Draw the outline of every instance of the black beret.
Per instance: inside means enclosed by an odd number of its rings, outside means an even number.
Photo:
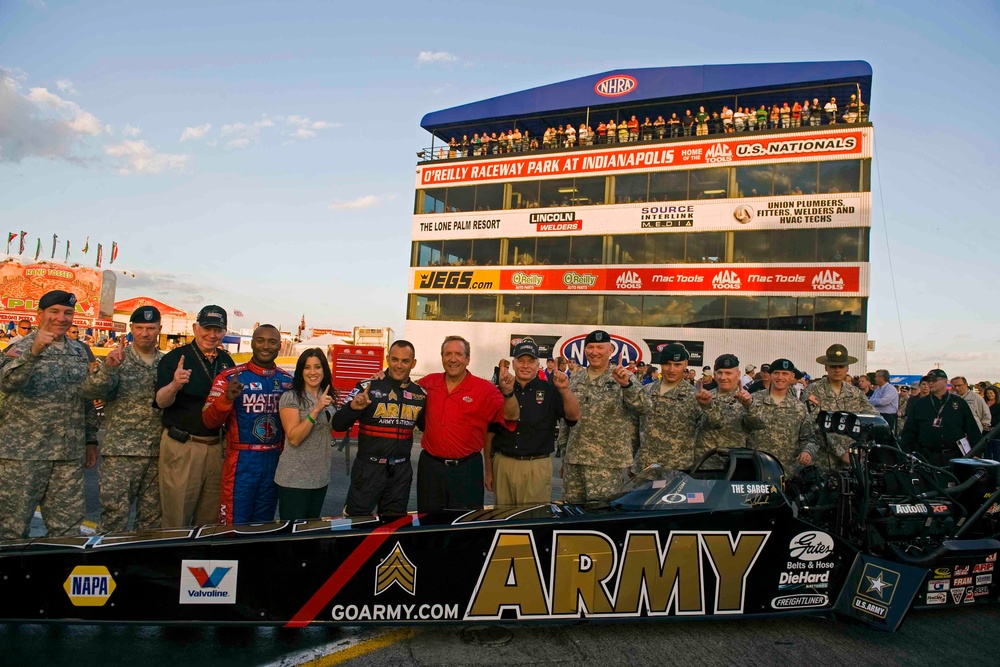
[[[600,330],[594,330],[585,338],[585,346],[592,343],[611,343],[611,337],[606,331]]]
[[[792,361],[782,358],[774,361],[771,365],[771,371],[788,371],[795,373],[797,369],[795,367]]]
[[[658,357],[658,363],[663,364],[674,362],[684,361],[689,359],[689,353],[683,344],[677,343],[671,343],[662,348]]]
[[[76,304],[76,297],[72,293],[60,290],[54,290],[43,295],[38,302],[40,311],[52,306],[62,306],[74,308]]]
[[[734,354],[723,354],[716,359],[714,367],[714,370],[725,369],[739,369],[739,360]]]
[[[161,321],[161,315],[157,308],[148,305],[137,308],[132,314],[130,318],[130,322],[135,323],[157,323]]]

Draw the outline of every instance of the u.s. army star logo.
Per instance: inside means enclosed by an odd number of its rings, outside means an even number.
[[[376,570],[375,595],[379,595],[389,589],[395,583],[408,594],[415,595],[416,566],[408,558],[397,541],[396,545],[388,556],[380,562]]]

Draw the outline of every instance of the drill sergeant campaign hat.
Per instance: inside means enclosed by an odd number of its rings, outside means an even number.
[[[133,323],[159,323],[161,320],[161,315],[157,308],[148,305],[137,308],[132,314],[129,321]]]
[[[841,344],[833,344],[827,350],[825,356],[817,357],[816,362],[822,365],[840,366],[844,366],[857,363],[858,359],[849,355],[846,347]]]
[[[739,369],[739,360],[734,354],[723,354],[716,359],[714,367],[714,370],[727,369]]]
[[[539,351],[537,346],[533,340],[527,339],[519,343],[514,349],[512,356],[515,359],[523,355],[527,355],[537,359],[539,358]]]
[[[52,306],[61,306],[75,308],[76,302],[76,296],[72,293],[60,290],[54,290],[48,292],[41,297],[38,303],[39,310],[44,310]]]
[[[611,344],[611,337],[606,331],[600,330],[595,330],[586,336],[584,346],[588,345],[592,343],[606,343]]]
[[[219,306],[215,305],[207,305],[200,310],[197,317],[197,325],[204,327],[215,327],[227,329],[227,312]]]
[[[677,362],[689,360],[689,353],[683,344],[679,343],[670,343],[663,348],[659,353],[657,363],[664,364],[671,362]]]
[[[777,359],[770,366],[771,372],[776,371],[789,371],[793,373],[797,373],[797,370],[792,362],[787,359]]]

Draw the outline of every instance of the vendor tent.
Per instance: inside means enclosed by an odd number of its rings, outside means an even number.
[[[346,344],[345,340],[331,334],[325,334],[320,336],[302,341],[295,344],[294,349],[295,355],[299,355],[304,351],[311,348],[319,348],[325,352],[330,345],[341,345]]]

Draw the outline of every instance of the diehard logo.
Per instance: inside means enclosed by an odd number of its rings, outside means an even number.
[[[705,153],[705,162],[709,163],[728,162],[732,161],[733,157],[731,149],[723,143],[719,142],[712,145]]]
[[[597,94],[606,97],[617,97],[625,95],[629,93],[637,87],[637,80],[631,76],[625,75],[615,75],[604,78],[595,85],[594,89]]]
[[[236,604],[238,571],[238,560],[182,560],[181,567],[179,604]]]
[[[415,595],[416,567],[408,558],[398,541],[391,553],[379,563],[376,569],[375,595],[381,594],[395,584],[410,595]]]
[[[642,354],[637,344],[626,338],[612,334],[610,336],[613,347],[611,362],[616,364],[620,362],[626,364],[632,361],[642,361]],[[585,353],[585,345],[586,333],[566,339],[559,347],[559,352],[557,356],[562,356],[569,360],[574,360],[582,366],[588,365]]]
[[[642,288],[642,281],[638,274],[634,271],[626,271],[617,277],[615,284],[617,289],[637,290]]]
[[[76,566],[70,574],[63,586],[73,606],[103,606],[117,587],[108,569],[103,566]]]
[[[741,282],[739,277],[734,271],[726,269],[719,272],[712,280],[712,288],[718,290],[739,290],[741,287]]]
[[[841,291],[845,288],[843,279],[837,271],[828,269],[819,271],[812,281],[812,287],[817,290],[836,291]]]

